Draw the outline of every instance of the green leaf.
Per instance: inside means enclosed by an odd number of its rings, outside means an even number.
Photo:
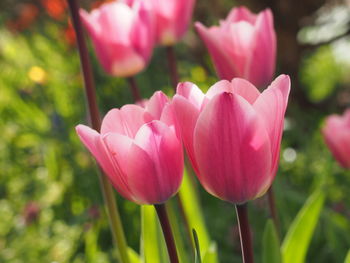
[[[192,229],[196,229],[199,239],[199,243],[203,256],[209,248],[210,242],[210,238],[208,232],[206,228],[204,219],[198,197],[198,194],[193,182],[191,180],[190,175],[186,172],[187,168],[186,167],[184,174],[183,182],[179,192],[180,199],[181,199],[188,222],[189,226],[189,232],[191,233]]]
[[[130,263],[142,263],[140,256],[140,255],[137,254],[137,252],[135,252],[132,248],[128,247],[128,252]]]
[[[218,258],[217,247],[216,243],[212,242],[205,254],[203,254],[203,263],[215,263],[219,262]]]
[[[324,203],[325,197],[324,193],[320,190],[316,190],[308,199],[294,220],[288,231],[283,243],[282,247],[283,263],[304,263],[307,251],[321,212]]]
[[[350,263],[350,250],[349,250],[346,256],[344,263]]]
[[[144,263],[168,263],[169,261],[166,247],[164,239],[156,213],[154,206],[141,206],[141,253]]]
[[[195,245],[196,252],[195,257],[195,263],[199,263],[203,262],[201,260],[201,255],[199,243],[198,237],[195,229],[192,229],[193,237]]]
[[[262,259],[262,263],[280,263],[282,262],[282,258],[280,248],[280,244],[275,226],[272,220],[268,220],[266,224],[263,236],[263,244]]]

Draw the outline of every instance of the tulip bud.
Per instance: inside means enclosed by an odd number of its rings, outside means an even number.
[[[151,56],[154,44],[154,20],[151,8],[147,4],[140,1],[136,1],[130,6],[125,3],[115,1],[106,3],[89,13],[81,9],[80,14],[86,28],[92,40],[97,56],[105,71],[109,74],[120,77],[130,77],[142,71],[147,65]]]
[[[181,140],[176,123],[172,105],[169,102],[167,97],[161,92],[157,92],[150,98],[145,108],[135,105],[126,105],[119,109],[113,109],[107,113],[103,120],[100,133],[84,125],[77,125],[76,130],[80,139],[93,155],[104,171],[117,191],[124,197],[129,200],[139,204],[158,204],[163,203],[171,197],[178,191],[183,175],[183,156]]]
[[[347,109],[343,115],[344,116],[334,115],[328,116],[326,120],[325,125],[322,130],[323,136],[326,143],[333,155],[335,159],[339,162],[342,167],[350,169],[350,109]]]
[[[243,203],[259,197],[264,194],[271,185],[277,171],[284,118],[290,89],[290,80],[288,76],[282,74],[262,93],[248,81],[236,78],[230,82],[226,80],[219,81],[204,94],[197,86],[191,83],[180,83],[172,103],[176,112],[184,144],[190,160],[200,182],[207,191],[218,198],[237,204]]]
[[[269,8],[256,15],[252,13],[244,7],[241,7],[232,9],[226,20],[220,21],[220,26],[214,26],[207,28],[198,22],[194,25],[205,44],[209,52],[212,59],[219,78],[229,80],[238,77],[246,79],[259,88],[269,84],[275,72],[276,54],[276,35],[274,29],[272,12]]]

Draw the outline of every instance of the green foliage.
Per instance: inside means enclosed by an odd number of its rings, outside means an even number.
[[[350,263],[350,249],[346,256],[344,263]]]
[[[280,244],[277,231],[276,230],[275,226],[272,220],[268,220],[266,224],[263,236],[262,251],[263,256],[262,259],[262,263],[282,263],[282,258],[280,248]]]
[[[286,236],[283,242],[282,248],[283,262],[286,263],[301,263],[305,262],[305,259],[308,248],[321,212],[323,207],[325,197],[324,193],[319,190],[315,190],[317,191],[311,195],[300,211],[290,227]]]
[[[313,102],[318,102],[322,101],[332,95],[339,84],[342,76],[342,66],[335,59],[330,46],[326,46],[320,48],[313,54],[304,61],[301,71],[301,80],[304,85],[305,91],[309,98]]]
[[[143,260],[146,263],[163,263],[169,262],[169,260],[164,239],[160,225],[158,221],[157,215],[154,206],[141,206],[141,227],[142,231],[141,238],[141,248]]]
[[[190,233],[195,228],[198,235],[199,244],[204,258],[207,250],[208,250],[209,246],[210,239],[208,234],[206,228],[203,216],[199,205],[198,194],[191,180],[193,180],[192,175],[188,174],[187,170],[186,168],[184,177],[181,188],[180,187],[179,195],[182,201],[189,225],[190,229],[189,228]]]

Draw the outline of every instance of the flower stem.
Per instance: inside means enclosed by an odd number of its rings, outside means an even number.
[[[270,214],[274,223],[278,234],[280,234],[279,231],[280,227],[279,220],[277,213],[276,205],[275,202],[275,198],[273,189],[272,184],[267,193],[268,201],[269,206]]]
[[[168,64],[170,72],[171,81],[175,92],[176,92],[176,88],[178,84],[179,80],[179,78],[177,68],[177,63],[175,54],[173,46],[167,46],[166,49]]]
[[[141,100],[141,98],[138,86],[134,77],[132,76],[127,78],[129,83],[130,89],[135,103]]]
[[[171,263],[179,263],[178,257],[177,253],[174,239],[170,225],[165,205],[163,204],[155,204],[154,206],[157,212],[158,217],[161,225],[162,227],[163,233],[166,243],[168,251],[169,257]]]
[[[76,35],[82,71],[87,102],[92,128],[98,131],[100,130],[101,122],[96,99],[96,95],[90,60],[88,54],[88,52],[84,38],[83,31],[79,15],[79,8],[76,0],[68,0],[72,20]],[[127,246],[124,232],[117,206],[112,186],[106,176],[101,171],[99,178],[104,200],[106,207],[113,238],[114,242],[117,244],[118,254],[122,263],[130,263],[127,252]]]
[[[240,239],[241,243],[241,249],[242,253],[243,263],[253,263],[254,261],[252,242],[251,236],[250,225],[249,227],[247,208],[247,204],[243,204],[241,205],[236,205],[236,211],[239,228]]]

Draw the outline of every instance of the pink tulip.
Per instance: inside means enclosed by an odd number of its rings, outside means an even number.
[[[176,111],[178,120],[187,154],[201,183],[208,192],[221,199],[234,203],[242,203],[259,197],[264,194],[271,185],[277,171],[283,127],[284,116],[287,105],[290,88],[290,80],[288,76],[280,75],[262,94],[248,81],[236,78],[230,82],[226,80],[219,81],[204,94],[197,86],[191,83],[180,83],[177,88],[177,93],[174,97],[172,103]]]
[[[81,9],[80,14],[86,28],[92,39],[97,56],[105,71],[113,76],[126,77],[132,76],[143,70],[147,65],[151,56],[154,44],[154,19],[150,6],[137,0],[130,6],[124,3],[115,1],[106,3],[89,13]]]
[[[80,139],[93,155],[104,171],[117,191],[124,197],[129,200],[139,204],[157,204],[165,202],[177,192],[181,182],[183,174],[183,156],[181,140],[176,124],[172,106],[169,102],[167,97],[161,92],[156,92],[147,103],[145,108],[135,105],[126,105],[119,109],[113,109],[107,113],[103,120],[100,133],[84,125],[77,125],[76,130]]]
[[[169,46],[173,45],[183,37],[187,30],[190,21],[192,16],[195,0],[151,0],[153,8],[156,18],[156,40],[160,45]],[[124,1],[130,4],[138,0],[124,0]],[[148,0],[140,0],[143,1],[150,1]]]
[[[256,15],[252,13],[244,7],[240,7],[232,9],[226,20],[220,22],[220,26],[214,26],[207,28],[198,22],[195,25],[198,32],[207,47],[212,59],[218,75],[222,79],[230,80],[235,77],[240,77],[248,80],[259,88],[270,83],[275,72],[276,54],[276,36],[273,23],[273,17],[270,9],[265,10]]]
[[[326,120],[325,125],[322,130],[325,141],[333,155],[335,159],[339,162],[342,167],[346,168],[350,168],[350,108],[341,116],[337,115],[333,115],[329,116]]]

